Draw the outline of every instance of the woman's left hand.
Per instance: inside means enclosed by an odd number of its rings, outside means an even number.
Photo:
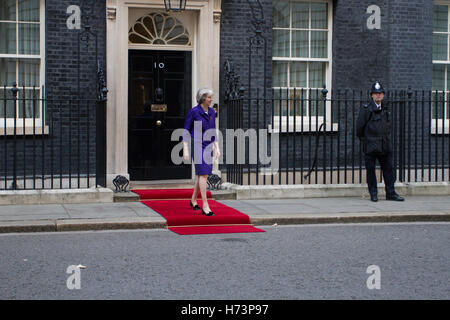
[[[213,149],[215,154],[214,158],[217,159],[219,159],[220,155],[221,155],[218,142],[216,140],[214,143]]]

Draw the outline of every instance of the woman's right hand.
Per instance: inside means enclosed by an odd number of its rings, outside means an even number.
[[[187,144],[184,144],[183,151],[183,157],[185,161],[189,161],[190,157],[188,148]]]

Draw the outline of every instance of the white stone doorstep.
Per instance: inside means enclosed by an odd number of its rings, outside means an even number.
[[[243,186],[227,183],[223,189],[236,191],[236,200],[265,199],[300,198],[340,197],[368,197],[369,195],[366,184],[325,184],[303,185],[243,185]],[[424,195],[450,195],[450,183],[446,182],[413,182],[409,183],[395,183],[396,192],[403,196]],[[378,183],[378,190],[380,196],[385,195],[384,183]]]
[[[0,191],[0,205],[13,205],[36,204],[45,204],[90,203],[106,203],[113,202],[113,190],[106,188],[91,188],[87,189],[57,189],[45,190],[47,189],[39,190],[10,190]]]

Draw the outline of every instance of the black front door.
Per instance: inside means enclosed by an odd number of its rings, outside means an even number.
[[[191,52],[177,51],[163,51],[129,50],[129,68],[128,127],[128,162],[130,179],[135,181],[144,180],[191,179],[191,165],[174,165],[171,158],[172,148],[180,141],[171,141],[171,136],[174,129],[183,128],[185,117],[191,106]]]

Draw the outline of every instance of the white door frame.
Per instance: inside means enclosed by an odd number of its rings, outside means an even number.
[[[107,187],[114,188],[112,181],[117,175],[122,175],[129,179],[128,166],[128,54],[129,47],[128,38],[130,8],[164,10],[164,0],[107,0],[107,39],[106,47],[108,99],[107,108]],[[192,87],[193,107],[195,104],[195,93],[199,87],[212,87],[216,94],[213,103],[218,103],[219,95],[220,45],[220,17],[221,0],[187,0],[186,13],[194,12],[197,20],[194,24],[192,35],[193,46],[192,51]],[[215,164],[216,171],[218,164]]]

